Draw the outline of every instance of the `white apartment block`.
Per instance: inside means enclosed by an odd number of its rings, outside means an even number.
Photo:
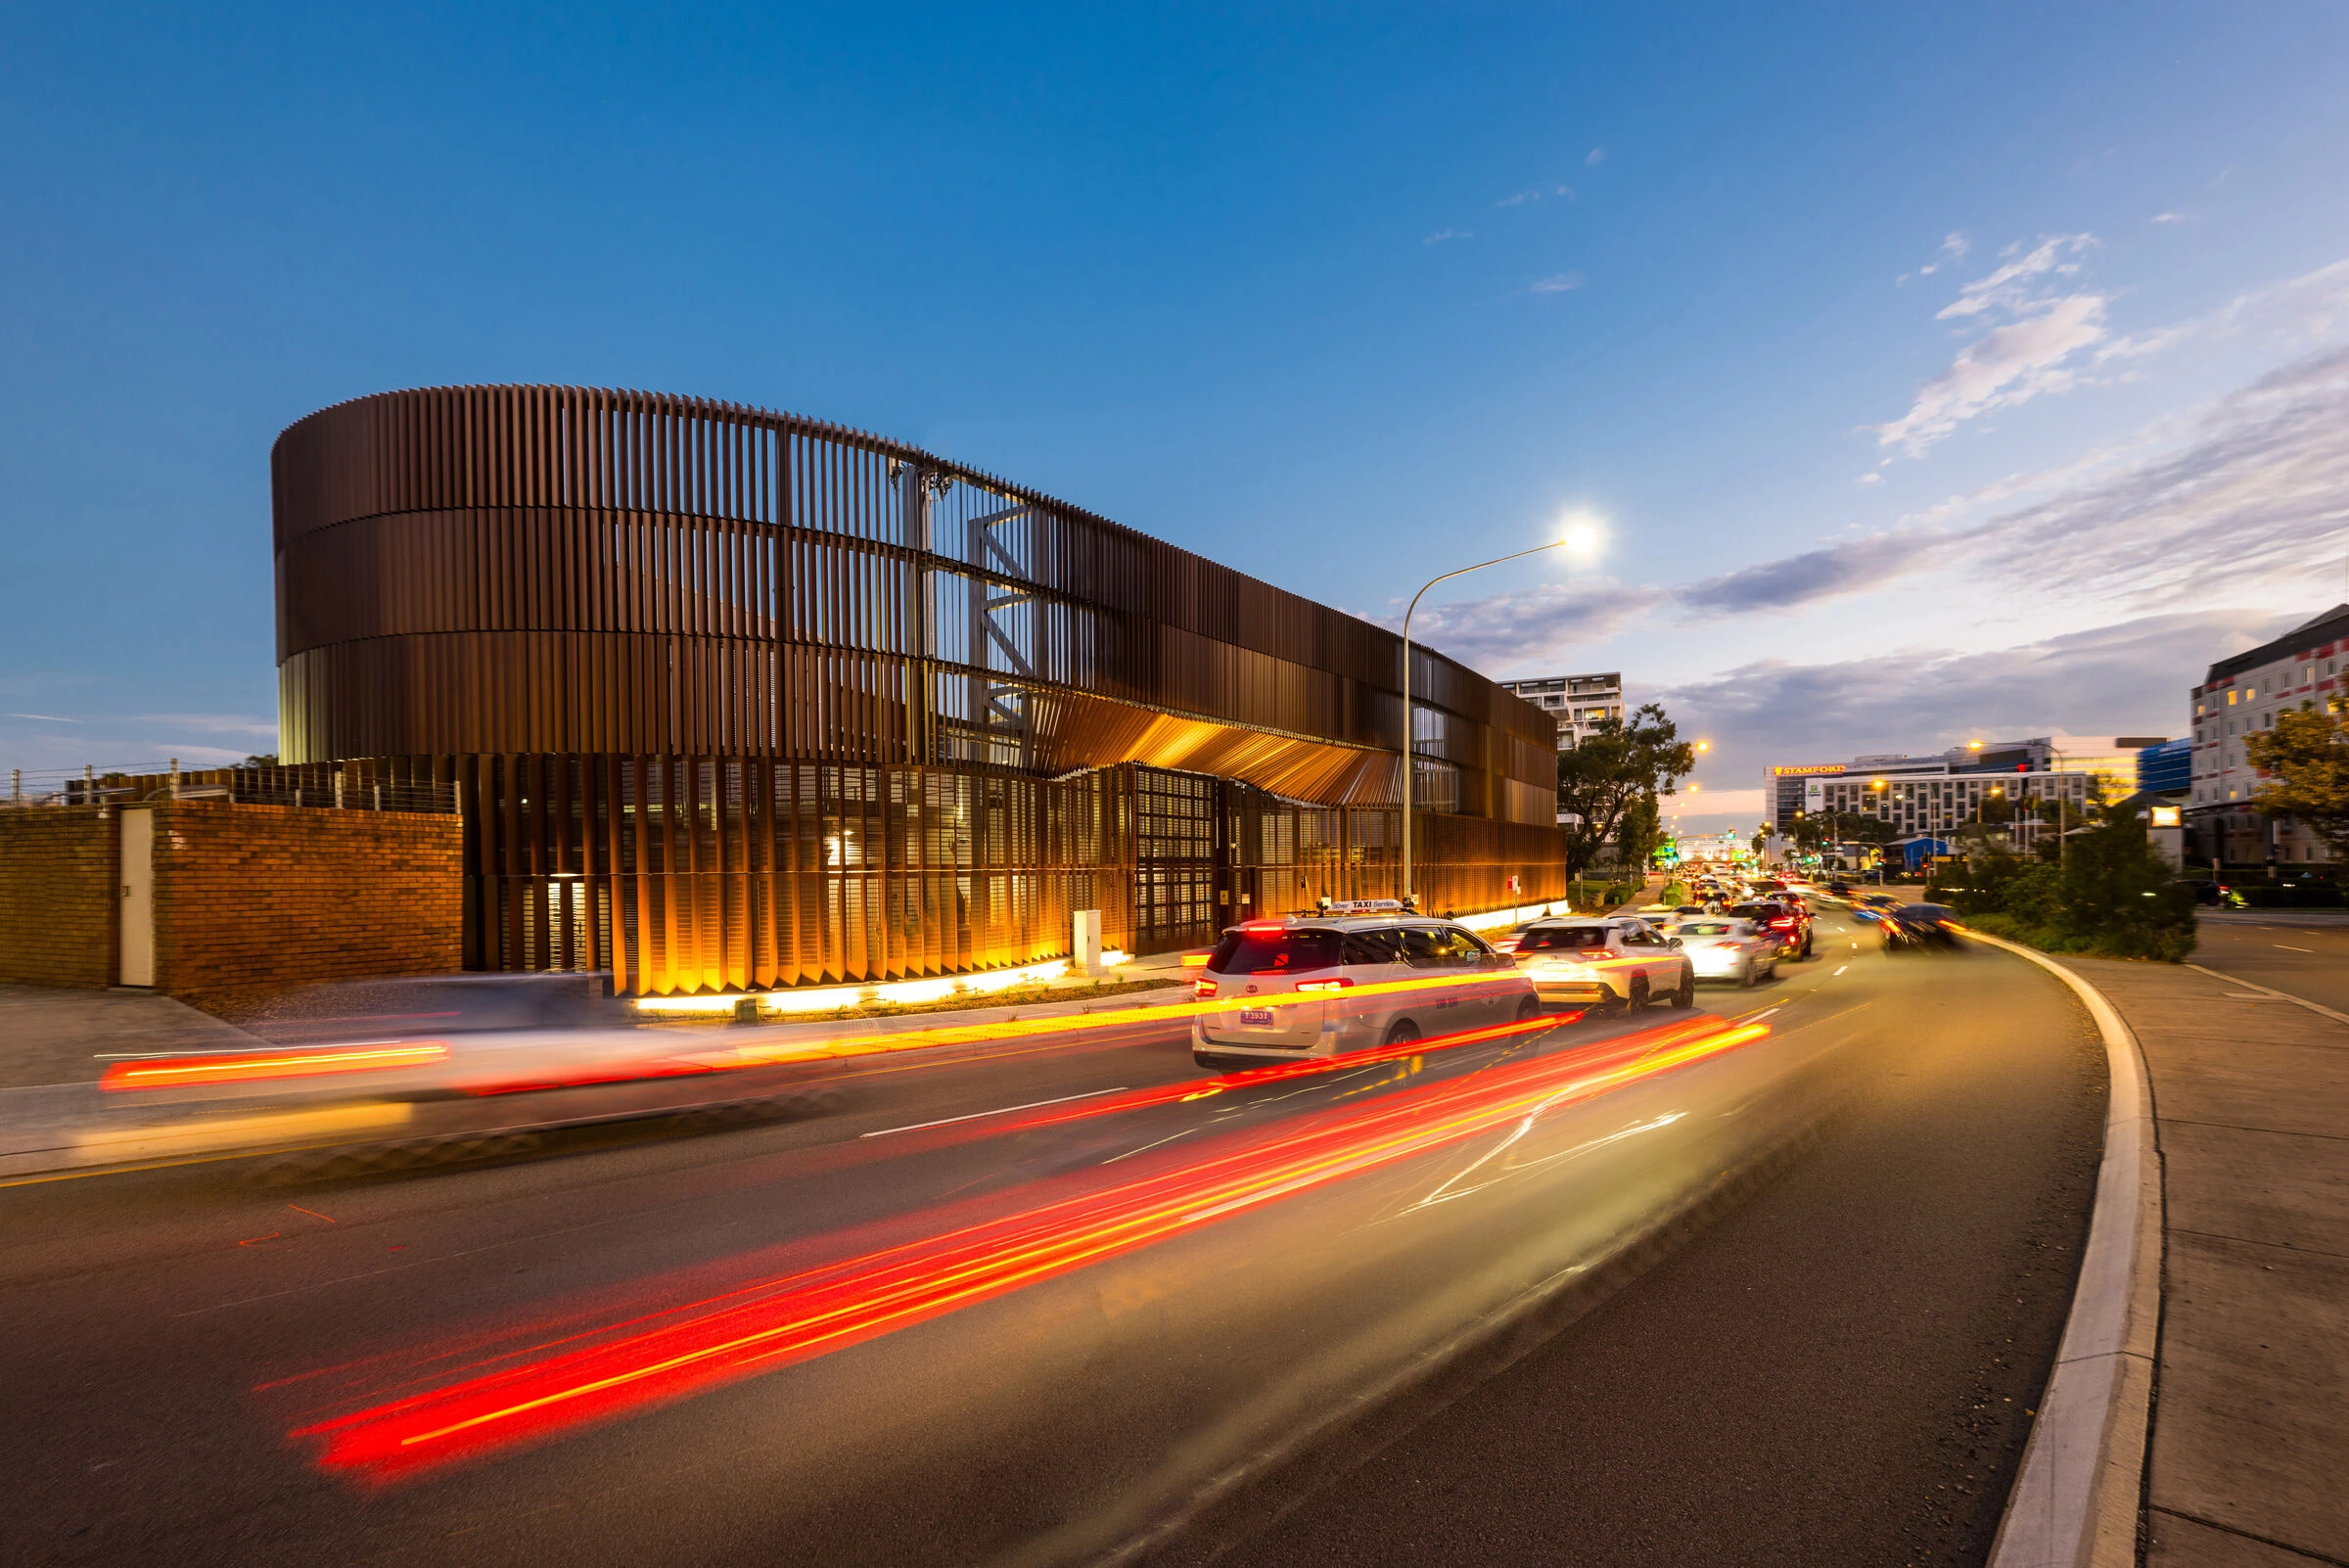
[[[2343,690],[2349,668],[2349,603],[2338,605],[2269,643],[2210,666],[2205,681],[2191,690],[2193,752],[2188,826],[2200,854],[2226,864],[2303,863],[2328,859],[2326,844],[2301,823],[2258,814],[2248,807],[2261,776],[2242,755],[2245,736],[2274,727],[2278,715],[2307,705],[2321,709]]]
[[[1550,713],[1557,725],[1556,736],[1558,750],[1570,750],[1591,734],[1603,719],[1625,717],[1621,672],[1591,674],[1549,676],[1497,683],[1504,690],[1512,692]]]

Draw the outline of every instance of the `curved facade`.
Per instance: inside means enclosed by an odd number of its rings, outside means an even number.
[[[367,759],[464,784],[477,836],[473,958],[489,967],[617,963],[637,990],[851,979],[1012,961],[1054,946],[1059,897],[1034,899],[1033,940],[944,944],[938,952],[786,955],[775,919],[717,911],[667,946],[682,955],[765,934],[768,951],[715,964],[636,962],[650,916],[611,882],[647,858],[646,822],[683,812],[694,831],[807,801],[912,797],[923,823],[1020,795],[1036,822],[1108,814],[1098,845],[1005,849],[1031,870],[1143,874],[1144,774],[1205,775],[1267,799],[1221,801],[1210,815],[1286,810],[1392,814],[1401,769],[1400,645],[1391,633],[1075,508],[905,445],[786,415],[686,398],[547,386],[393,392],[328,408],[288,428],[273,449],[282,751],[290,762]],[[1417,751],[1425,799],[1475,825],[1423,830],[1491,840],[1477,863],[1542,865],[1555,807],[1551,719],[1451,660],[1414,649]],[[985,844],[927,857],[956,876],[986,871]],[[819,869],[846,873],[844,835],[817,830]],[[703,875],[665,838],[656,876]],[[1067,894],[1095,901],[1115,935],[1119,900],[1096,884]],[[595,885],[509,896],[512,878]],[[1145,886],[1127,935],[1157,935]],[[823,909],[790,923],[853,922],[829,892]],[[710,875],[732,875],[724,847],[712,846]],[[931,917],[882,912],[900,931]],[[1091,867],[1041,865],[1071,853]]]

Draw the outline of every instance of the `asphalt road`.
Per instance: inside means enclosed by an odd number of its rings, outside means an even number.
[[[2199,916],[2197,948],[2189,961],[2313,1001],[2341,1012],[2349,1012],[2349,912],[2277,909],[2204,912]]]
[[[207,1168],[0,1190],[1,1461],[11,1478],[10,1556],[32,1563],[1063,1562],[1123,1550],[1249,1561],[1979,1561],[2060,1326],[2096,1164],[2102,1066],[2080,1011],[2039,972],[1996,953],[1888,959],[1839,934],[1770,989],[1705,992],[1713,1011],[1768,1017],[1771,1038],[1713,1052],[1665,1008],[1204,1099],[1180,1037],[1131,1034],[968,1063],[892,1061],[840,1069],[841,1109],[824,1119],[697,1136],[604,1132],[493,1168],[260,1190]],[[1493,1325],[1566,1322],[1511,1362]]]

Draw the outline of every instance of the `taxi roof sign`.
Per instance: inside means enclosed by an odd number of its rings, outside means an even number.
[[[1406,906],[1403,901],[1391,899],[1346,900],[1322,900],[1317,906],[1319,912],[1330,914],[1353,913],[1403,913]]]

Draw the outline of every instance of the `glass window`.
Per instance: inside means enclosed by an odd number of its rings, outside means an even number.
[[[1340,961],[1340,934],[1325,930],[1257,932],[1237,931],[1226,933],[1211,957],[1207,968],[1223,975],[1301,973],[1337,967]]]
[[[1601,926],[1535,927],[1524,933],[1517,947],[1518,952],[1539,950],[1595,948],[1607,946],[1609,928]]]
[[[1391,929],[1377,929],[1345,933],[1342,942],[1342,962],[1348,965],[1369,965],[1401,963],[1405,961],[1402,938],[1398,931]]]

